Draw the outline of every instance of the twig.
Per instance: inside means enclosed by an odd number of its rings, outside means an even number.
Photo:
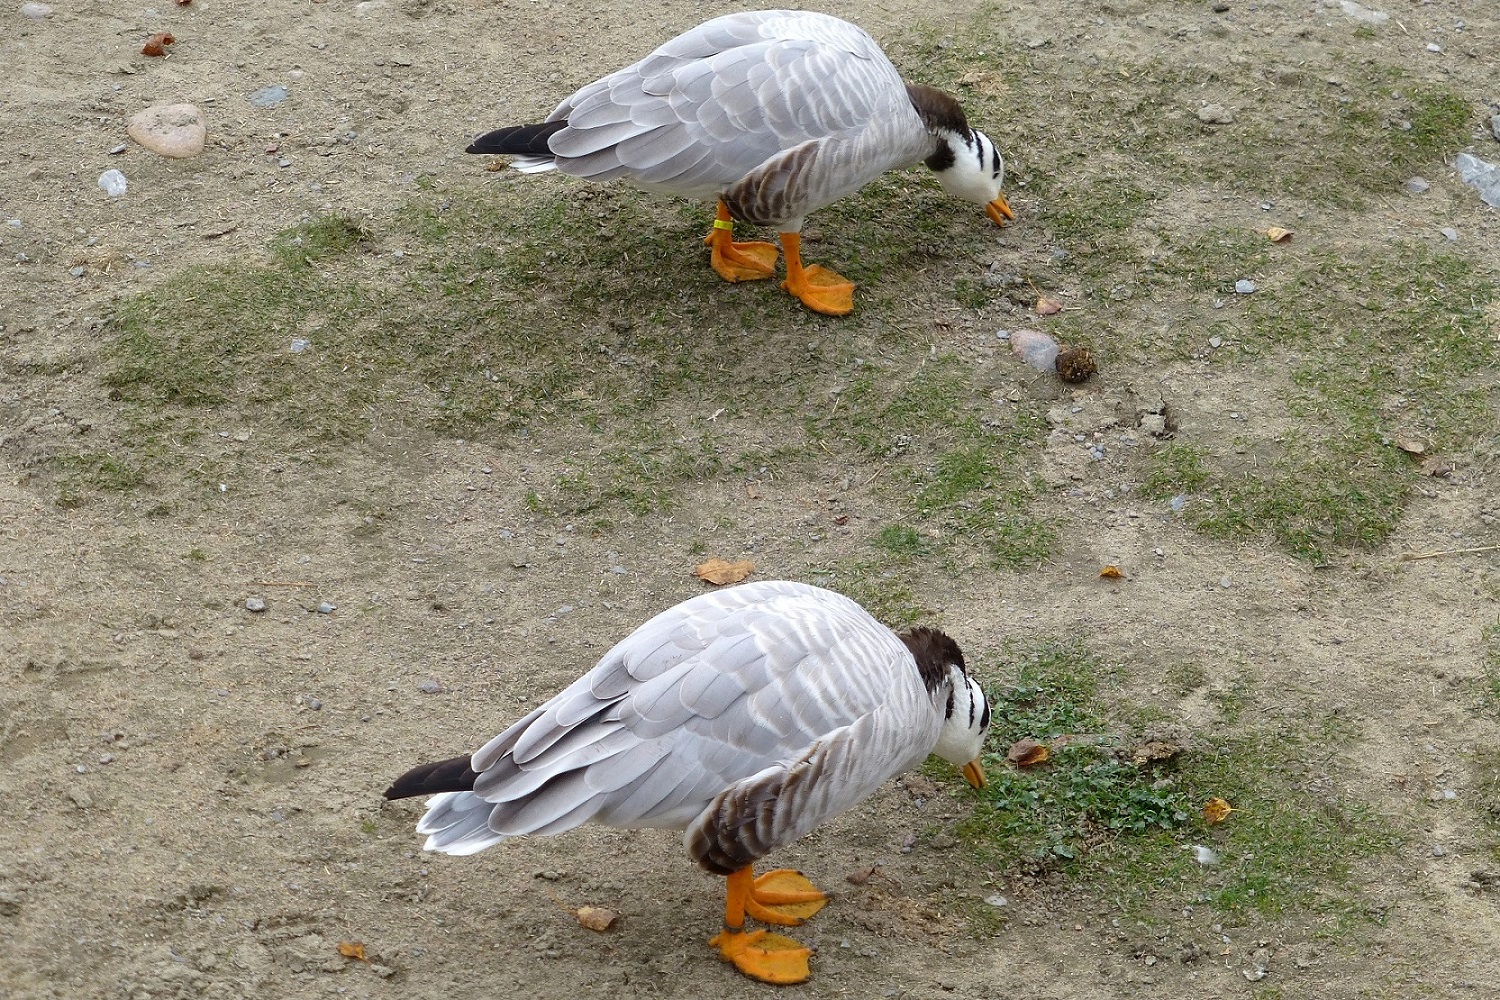
[[[256,586],[279,587],[311,588],[317,585],[310,582],[282,581],[274,581],[256,580],[250,582]]]
[[[1500,551],[1500,544],[1492,544],[1482,546],[1449,550],[1440,550],[1422,553],[1406,553],[1401,556],[1402,561],[1410,561],[1469,554],[1473,554]]]

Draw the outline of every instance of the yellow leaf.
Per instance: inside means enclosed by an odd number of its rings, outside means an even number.
[[[1225,799],[1218,797],[1214,797],[1209,799],[1203,809],[1203,815],[1205,820],[1210,826],[1223,822],[1231,812],[1235,811]]]
[[[1124,579],[1126,575],[1117,565],[1110,564],[1103,567],[1099,573],[1099,577],[1104,579],[1115,580]]]
[[[1050,755],[1047,747],[1030,738],[1024,738],[1015,742],[1007,752],[1007,759],[1018,767],[1028,767],[1045,762]]]
[[[1266,232],[1266,236],[1271,242],[1278,243],[1285,243],[1290,241],[1294,235],[1294,231],[1279,227],[1270,227]]]
[[[585,928],[598,932],[608,931],[618,919],[618,913],[607,908],[588,906],[581,906],[573,913],[579,924]]]
[[[337,951],[343,957],[363,961],[369,961],[366,955],[365,946],[362,942],[350,941],[343,941],[337,943]]]
[[[720,586],[740,582],[747,578],[755,569],[754,561],[744,560],[731,563],[719,558],[713,558],[695,567],[694,575],[707,582]]]

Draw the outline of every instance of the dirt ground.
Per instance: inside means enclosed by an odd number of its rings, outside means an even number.
[[[59,506],[46,460],[119,423],[94,357],[102,319],[124,293],[170,294],[183,264],[258,258],[275,233],[323,210],[379,218],[412,196],[418,175],[483,172],[462,146],[487,127],[539,117],[571,89],[732,4],[606,0],[590,6],[528,0],[397,0],[129,5],[59,1],[38,21],[7,5],[0,218],[0,300],[0,998],[410,996],[765,996],[705,948],[721,914],[721,885],[687,861],[674,834],[588,829],[457,859],[421,855],[413,803],[383,805],[379,792],[408,765],[472,747],[573,678],[637,622],[699,590],[684,539],[707,539],[719,555],[753,554],[764,576],[796,577],[849,549],[871,500],[832,466],[824,481],[763,480],[752,502],[738,483],[704,482],[671,514],[635,520],[606,538],[539,523],[521,500],[543,462],[526,440],[474,442],[379,431],[329,462],[244,463],[222,497],[161,507],[148,491]],[[1211,721],[1209,706],[1162,690],[1168,665],[1197,661],[1216,679],[1247,669],[1293,704],[1334,705],[1361,729],[1347,764],[1359,796],[1422,832],[1359,875],[1386,915],[1345,946],[1323,944],[1313,923],[1232,925],[1186,912],[1164,932],[1121,923],[1110,901],[1068,886],[978,885],[956,876],[951,853],[908,838],[959,814],[964,800],[900,781],[782,856],[840,897],[798,936],[819,948],[812,983],[782,991],[792,997],[1486,997],[1496,988],[1500,909],[1471,876],[1496,864],[1467,799],[1470,754],[1500,739],[1496,723],[1471,710],[1484,628],[1500,616],[1496,553],[1402,563],[1401,553],[1483,546],[1500,538],[1500,474],[1492,441],[1428,484],[1389,543],[1315,569],[1269,544],[1211,542],[1157,505],[1122,497],[1109,475],[1058,473],[1062,542],[1041,570],[951,578],[922,598],[973,655],[1066,625],[1127,671],[1127,696],[1164,705],[1189,725]],[[1127,51],[1185,65],[1267,60],[1333,74],[1344,13],[1331,3],[1035,2],[994,8],[1011,33],[1080,66]],[[1500,101],[1500,26],[1490,3],[1392,1],[1387,55],[1485,100]],[[1228,411],[1256,408],[1258,387],[1229,380],[1206,362],[1132,371],[1134,383],[1170,398],[1187,430],[1232,433]],[[126,141],[124,119],[149,104],[181,99],[206,110],[209,148],[191,161],[164,161]],[[902,1],[824,5],[884,38],[968,23],[970,4]],[[1440,205],[1500,265],[1497,216],[1447,178]],[[941,345],[984,366],[1012,365],[983,319]],[[970,932],[956,902],[1010,894],[1006,926],[989,937]],[[605,936],[579,928],[566,909],[586,904],[618,909],[623,923]],[[177,35],[169,59],[138,56],[141,40],[158,29]],[[1105,378],[1078,393],[1085,419],[1119,390]],[[1390,225],[1435,230],[1438,207],[1405,208]],[[128,196],[110,201],[94,182],[110,166],[129,177]],[[284,104],[258,109],[248,95],[276,83],[291,91]],[[362,941],[372,962],[340,958],[339,941]],[[844,874],[874,863],[887,877],[849,885]],[[1097,569],[1121,564],[1130,581],[1101,587]],[[1182,941],[1201,944],[1203,960],[1177,961]],[[378,531],[361,498],[380,496]],[[221,427],[226,455],[241,427]],[[1270,974],[1252,979],[1258,949]]]

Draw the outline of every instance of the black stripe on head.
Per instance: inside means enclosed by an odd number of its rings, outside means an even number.
[[[935,692],[939,686],[947,681],[950,667],[957,666],[961,673],[966,673],[963,655],[957,643],[950,637],[939,630],[927,627],[919,627],[899,636],[912,655],[925,688],[930,693]],[[952,712],[952,692],[950,691],[948,713]]]
[[[974,143],[978,161],[978,166],[980,171],[985,170],[985,155],[984,144],[981,140]]]

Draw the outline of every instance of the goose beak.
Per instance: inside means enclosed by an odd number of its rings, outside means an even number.
[[[1013,220],[1015,215],[1002,194],[986,205],[986,214],[997,225],[1004,225],[1006,220]]]
[[[961,770],[964,777],[971,786],[979,790],[987,786],[987,781],[978,758],[964,765]]]

